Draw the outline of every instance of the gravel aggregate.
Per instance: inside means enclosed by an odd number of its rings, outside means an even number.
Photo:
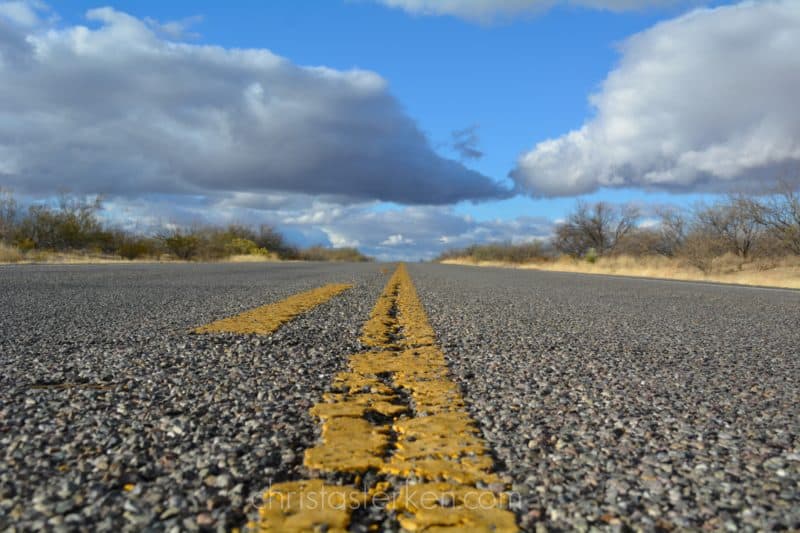
[[[626,530],[661,531],[695,529],[725,531],[800,530],[800,292],[542,272],[414,264],[410,272],[471,411],[496,454],[500,471],[512,485],[512,504],[525,530]]]
[[[302,451],[314,444],[319,430],[308,412],[346,363],[345,355],[360,351],[359,332],[388,277],[385,265],[294,264],[250,265],[0,266],[0,530],[107,531],[167,530],[227,530],[251,519],[268,484],[303,477]],[[409,271],[472,414],[495,454],[499,472],[512,488],[512,505],[524,530],[666,531],[677,530],[750,531],[800,529],[800,292],[541,272],[412,264]],[[355,287],[266,336],[193,335],[190,328],[327,283],[355,283]]]
[[[113,530],[226,530],[243,524],[253,513],[269,483],[297,477],[304,449],[315,443],[316,427],[308,412],[345,362],[345,355],[358,350],[359,331],[386,280],[378,265],[177,265],[0,267],[0,530],[108,531]],[[334,281],[354,283],[355,287],[277,330],[271,337],[189,334],[192,327]]]

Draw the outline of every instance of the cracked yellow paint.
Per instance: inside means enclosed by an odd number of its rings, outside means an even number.
[[[323,422],[320,443],[306,451],[303,464],[315,475],[356,474],[356,483],[361,483],[361,476],[371,470],[380,478],[365,494],[383,493],[388,509],[395,515],[403,530],[433,532],[518,532],[514,514],[507,510],[508,498],[501,480],[493,471],[493,462],[487,447],[467,411],[459,388],[450,378],[445,357],[436,344],[435,334],[404,265],[400,265],[390,279],[363,329],[361,342],[373,350],[349,356],[348,370],[335,376],[331,389],[310,411]],[[336,531],[349,526],[350,514],[302,516],[298,511],[291,522],[282,522],[280,526],[259,524],[260,531]],[[298,498],[312,497],[325,483],[317,479],[317,484],[300,486],[293,482],[276,485],[271,490],[300,491]],[[354,486],[337,486],[343,492],[357,490]]]
[[[386,508],[397,513],[399,523],[404,530],[415,532],[422,531],[427,533],[440,532],[481,532],[510,533],[518,531],[514,514],[503,509],[507,504],[507,495],[464,485],[454,485],[447,483],[428,483],[402,486],[395,499]]]
[[[424,346],[400,351],[385,351],[351,356],[350,365],[356,375],[355,381],[369,382],[377,380],[377,374],[391,373],[394,386],[408,392],[418,414],[433,414],[450,411],[463,411],[464,403],[457,386],[448,376],[445,358],[440,350],[434,346]]]
[[[387,416],[394,416],[409,410],[406,406],[395,403],[398,399],[396,396],[376,393],[369,393],[353,395],[328,393],[323,396],[324,403],[317,404],[310,410],[311,414],[324,420],[336,417],[362,417],[369,412],[373,412]]]
[[[370,495],[351,487],[345,487],[327,484],[321,480],[305,480],[303,481],[281,483],[270,488],[264,495],[264,503],[259,509],[259,524],[249,524],[249,529],[255,529],[261,532],[324,531],[331,533],[345,533],[349,524],[351,510],[368,501]]]
[[[393,394],[395,390],[380,381],[376,376],[367,376],[352,372],[341,372],[335,376],[331,389],[351,394],[359,393]]]
[[[339,416],[328,418],[324,424],[321,438],[322,443],[305,451],[304,463],[309,469],[327,472],[348,472],[359,473],[364,472],[371,468],[379,468],[383,463],[383,456],[388,448],[389,442],[388,427],[374,426],[362,418],[347,416]],[[345,442],[349,443],[345,448],[341,445]]]
[[[387,345],[391,342],[391,337],[397,333],[398,323],[397,318],[393,315],[392,310],[395,304],[396,297],[400,282],[397,273],[399,269],[391,277],[379,298],[372,311],[370,317],[363,327],[361,341],[363,345],[376,347]]]
[[[481,439],[476,435],[476,431],[472,422],[467,415],[460,413],[447,413],[436,415],[400,420],[393,425],[399,436],[397,444],[397,450],[394,456],[400,459],[420,459],[428,457],[457,459],[465,455],[481,455],[485,453],[486,449]]]
[[[447,459],[418,459],[406,461],[393,459],[381,468],[382,473],[408,478],[427,479],[443,479],[465,485],[496,483],[501,481],[498,476],[487,472],[494,465],[490,456],[478,456],[476,457],[465,457],[457,460]]]
[[[400,283],[397,295],[397,307],[402,310],[399,316],[399,325],[403,332],[403,344],[407,346],[436,346],[435,334],[427,319],[427,315],[418,297],[411,279],[403,264],[398,269]],[[442,362],[445,356],[441,355]]]
[[[285,323],[293,319],[298,315],[326,302],[335,296],[352,287],[352,285],[344,284],[330,284],[291,296],[279,302],[262,306],[231,317],[225,318],[195,329],[195,333],[222,333],[259,334],[263,335],[272,333]]]

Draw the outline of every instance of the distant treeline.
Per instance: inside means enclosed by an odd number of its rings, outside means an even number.
[[[508,242],[499,242],[471,245],[464,248],[450,249],[439,255],[436,261],[442,261],[450,259],[469,259],[476,262],[491,261],[509,263],[526,263],[547,260],[553,256],[551,248],[547,242],[535,241],[529,243],[515,244]]]
[[[646,225],[640,223],[643,218],[640,209],[632,205],[615,205],[604,202],[588,203],[579,201],[563,223],[556,225],[552,238],[525,244],[497,243],[476,245],[444,252],[437,260],[460,259],[522,263],[551,260],[563,255],[593,262],[604,256],[635,256],[659,255],[683,260],[704,272],[710,270],[715,259],[724,256],[734,256],[741,263],[757,260],[766,261],[800,254],[800,187],[784,183],[773,194],[766,196],[731,195],[715,203],[697,205],[690,209],[671,207],[657,209]]]
[[[6,249],[22,255],[35,252],[72,252],[111,255],[131,259],[170,257],[185,260],[218,260],[241,255],[260,255],[289,260],[330,261],[367,261],[372,260],[354,248],[330,248],[319,246],[303,249],[289,243],[281,233],[269,225],[255,227],[239,224],[232,224],[222,227],[208,226],[172,227],[147,235],[112,227],[103,222],[97,214],[103,209],[100,197],[86,198],[62,194],[56,205],[42,204],[31,205],[23,210],[10,192],[0,188],[0,242]]]

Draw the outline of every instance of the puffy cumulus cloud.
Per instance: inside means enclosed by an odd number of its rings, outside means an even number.
[[[413,239],[409,239],[400,234],[389,235],[389,237],[380,243],[383,246],[397,246],[405,244],[412,244],[414,243]]]
[[[141,232],[156,233],[166,227],[181,227],[210,224],[214,225],[243,224],[255,227],[266,224],[276,227],[292,242],[301,246],[318,245],[342,247],[353,246],[380,260],[405,260],[432,259],[446,249],[461,248],[475,243],[498,242],[520,243],[549,237],[553,230],[553,222],[545,217],[520,217],[509,219],[477,220],[450,207],[434,206],[388,206],[379,202],[367,202],[347,205],[301,194],[266,194],[260,199],[256,193],[244,195],[236,193],[217,198],[194,198],[157,195],[130,199],[118,197],[105,201],[103,215],[112,225]]]
[[[41,24],[47,20],[52,20],[53,17],[48,6],[45,3],[38,0],[12,0],[8,1],[0,1],[0,18],[3,18],[10,22],[23,27],[33,27]]]
[[[597,113],[581,128],[556,139],[545,140],[521,156],[511,175],[518,187],[535,196],[566,196],[590,192],[601,187],[632,187],[716,191],[735,189],[765,189],[771,179],[796,172],[800,161],[800,107],[797,103],[800,86],[800,3],[795,0],[745,2],[738,5],[699,10],[657,25],[629,39],[622,46],[620,64],[607,76],[600,91],[590,99]]]
[[[664,6],[684,3],[688,0],[375,0],[390,7],[400,8],[410,13],[426,15],[449,15],[472,21],[485,22],[498,17],[504,17],[541,12],[558,5],[567,5],[614,11],[639,10],[651,7]]]
[[[477,200],[507,196],[510,191],[457,162],[437,156],[422,133],[389,92],[385,80],[375,73],[359,70],[339,71],[323,67],[300,67],[266,50],[243,50],[190,44],[168,40],[165,35],[181,36],[194,19],[164,26],[105,7],[87,12],[90,26],[57,27],[37,24],[35,3],[5,2],[0,12],[0,181],[20,192],[44,194],[66,187],[75,192],[99,193],[130,198],[140,194],[199,195],[298,193],[334,197],[343,202],[383,200],[406,204],[443,204],[466,199]]]
[[[515,219],[479,221],[467,215],[457,213],[451,208],[441,208],[426,206],[414,206],[385,210],[376,210],[371,206],[342,207],[337,210],[320,205],[308,210],[302,218],[285,218],[284,223],[297,232],[313,228],[326,234],[330,243],[340,242],[357,243],[362,251],[381,260],[412,259],[431,259],[446,249],[462,247],[475,243],[508,241],[518,243],[549,236],[552,232],[552,223],[543,217],[520,217]],[[295,224],[314,220],[313,225],[302,227]]]

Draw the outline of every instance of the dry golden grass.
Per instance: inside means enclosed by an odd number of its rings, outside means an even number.
[[[269,254],[260,254],[238,255],[234,255],[221,260],[221,262],[244,263],[251,263],[272,262],[281,261],[277,254],[271,253]]]
[[[21,252],[15,247],[9,246],[5,244],[0,242],[0,263],[15,263],[19,262],[23,260],[23,256]]]
[[[61,252],[34,250],[23,252],[14,247],[0,243],[0,264],[7,263],[30,264],[108,264],[149,263],[164,262],[165,258],[155,257],[145,257],[129,260],[116,255],[85,252]]]
[[[723,256],[715,259],[712,270],[707,274],[681,260],[659,256],[641,257],[618,256],[616,257],[601,257],[595,263],[563,257],[553,261],[518,265],[496,262],[477,262],[461,259],[446,260],[442,263],[451,264],[504,267],[590,274],[622,275],[627,276],[696,281],[701,281],[800,289],[800,257],[769,260],[758,260],[742,264],[733,256]]]
[[[116,255],[85,252],[59,252],[34,250],[23,252],[15,247],[0,243],[0,264],[16,263],[21,264],[120,264],[141,263],[186,262],[167,255],[154,257],[147,256],[130,260]],[[268,254],[236,255],[225,258],[214,260],[214,262],[255,263],[281,261],[277,254],[272,253]]]
[[[92,264],[145,263],[162,262],[158,257],[142,258],[131,260],[125,259],[119,256],[107,254],[88,253],[41,251],[35,250],[22,253],[17,249],[18,256],[16,260],[10,260],[0,251],[0,263],[39,264]]]

